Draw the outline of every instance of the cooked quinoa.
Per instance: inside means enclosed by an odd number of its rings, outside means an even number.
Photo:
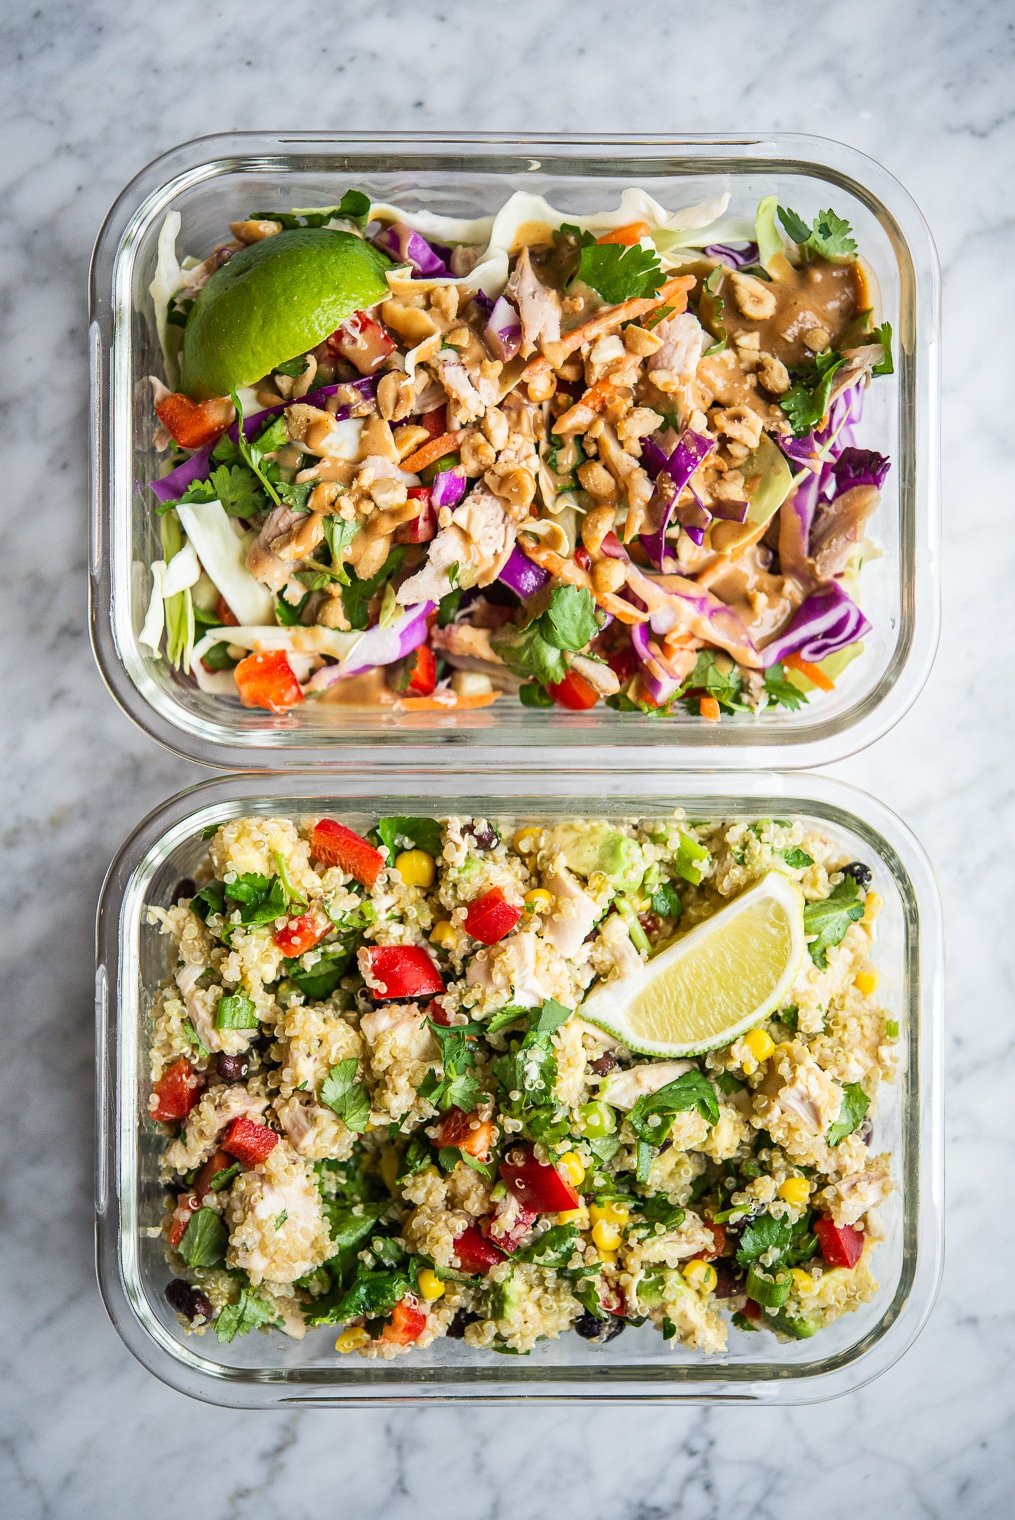
[[[879,1206],[891,1190],[890,1158],[870,1145],[879,1084],[893,1077],[897,1023],[878,1001],[873,946],[879,903],[867,865],[847,860],[824,834],[786,820],[688,822],[679,811],[664,819],[554,821],[379,818],[365,836],[330,818],[234,818],[213,835],[201,883],[147,916],[174,944],[174,970],[153,995],[149,1114],[165,1135],[167,1299],[188,1329],[228,1340],[259,1327],[302,1336],[310,1326],[334,1326],[338,1350],[387,1359],[450,1334],[476,1349],[523,1353],[570,1330],[601,1345],[631,1324],[652,1322],[669,1346],[723,1352],[730,1326],[804,1338],[873,1297]],[[735,1040],[688,1061],[639,1056],[581,1016],[590,989],[623,979],[775,868],[802,889],[808,950],[785,1005]]]

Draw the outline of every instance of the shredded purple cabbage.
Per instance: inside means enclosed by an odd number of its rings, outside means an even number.
[[[880,489],[891,467],[890,459],[876,452],[851,446],[844,449],[834,464],[833,473],[836,496],[857,485],[870,485]]]
[[[829,582],[806,598],[796,611],[783,631],[762,650],[762,664],[765,669],[792,653],[811,663],[817,663],[862,638],[870,631],[871,626],[858,606],[837,582]]]
[[[399,261],[410,265],[414,273],[426,277],[448,276],[449,271],[447,261],[450,257],[451,250],[440,245],[432,244],[418,232],[402,222],[392,222],[373,238],[373,244]]]
[[[550,579],[549,573],[529,559],[516,544],[498,575],[498,579],[523,600],[542,590]]]
[[[752,242],[739,247],[721,244],[708,245],[702,250],[705,256],[718,260],[735,269],[741,269],[758,263],[759,257],[759,252],[757,244]]]
[[[710,437],[685,429],[668,459],[657,443],[653,445],[654,452],[649,452],[652,466],[656,466],[657,495],[662,498],[663,514],[660,526],[654,533],[640,535],[641,542],[655,566],[667,569],[673,561],[665,537],[678,497],[702,462],[716,445]],[[711,515],[698,501],[677,510],[677,518],[681,526],[695,544],[701,546]],[[659,465],[657,455],[663,455],[663,462]],[[643,444],[643,461],[646,456],[646,448]],[[650,475],[653,468],[646,466]]]

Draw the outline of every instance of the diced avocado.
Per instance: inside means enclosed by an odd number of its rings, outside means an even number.
[[[520,1286],[512,1270],[502,1281],[492,1284],[489,1305],[490,1317],[495,1320],[507,1319],[518,1312],[521,1306],[521,1293]]]
[[[742,544],[755,537],[759,528],[768,523],[792,491],[793,475],[785,456],[767,434],[762,434],[758,445],[739,466],[744,478],[749,505],[746,523],[719,522],[712,525],[709,536],[710,545],[721,554],[731,554]]]
[[[606,822],[591,821],[583,824],[560,824],[551,831],[552,847],[561,853],[568,867],[578,875],[587,878],[597,871],[605,874],[619,892],[632,892],[640,886],[647,868],[641,846],[636,841]]]
[[[772,1326],[778,1331],[797,1339],[806,1339],[814,1336],[821,1327],[820,1321],[817,1317],[793,1316],[784,1311],[771,1317]]]

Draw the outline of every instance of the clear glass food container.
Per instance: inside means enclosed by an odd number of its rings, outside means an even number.
[[[117,199],[98,238],[91,273],[91,628],[99,669],[122,708],[150,735],[193,760],[216,766],[305,767],[396,745],[419,757],[437,745],[461,744],[559,762],[564,747],[572,764],[610,748],[638,747],[640,765],[750,766],[771,762],[800,767],[840,758],[882,735],[910,705],[927,676],[937,641],[939,277],[934,247],[922,216],[901,186],[879,164],[836,142],[803,136],[759,138],[391,133],[269,135],[245,133],[204,138],[174,149],[148,166]],[[761,195],[775,193],[808,217],[830,205],[851,222],[895,336],[896,374],[868,391],[861,441],[894,461],[874,527],[884,555],[864,569],[863,605],[874,628],[863,653],[828,692],[796,712],[780,708],[760,718],[727,715],[718,726],[686,714],[663,721],[599,707],[587,714],[527,709],[509,695],[483,711],[450,715],[411,714],[309,702],[283,717],[243,709],[236,700],[202,693],[138,644],[150,585],[149,564],[160,555],[157,520],[146,484],[158,470],[149,375],[159,373],[161,361],[148,296],[159,230],[170,210],[183,217],[178,250],[203,254],[221,240],[230,221],[253,211],[332,204],[353,184],[386,201],[458,215],[494,212],[516,188],[543,194],[564,213],[615,205],[624,187],[640,184],[673,209],[728,189],[732,209],[751,216]]]
[[[927,858],[909,830],[881,804],[838,781],[764,773],[732,779],[690,771],[673,787],[646,770],[605,778],[594,772],[497,781],[471,770],[406,767],[380,781],[370,772],[227,776],[192,787],[158,808],[132,833],[109,870],[99,905],[97,972],[98,1073],[97,1266],[103,1299],[117,1330],[138,1359],[170,1386],[212,1402],[247,1407],[399,1401],[578,1399],[808,1403],[856,1388],[888,1368],[911,1344],[931,1310],[940,1271],[942,1246],[941,1014],[942,938],[939,896]],[[336,1355],[333,1331],[312,1331],[301,1342],[259,1332],[222,1346],[210,1335],[187,1337],[163,1298],[169,1275],[159,1231],[164,1197],[157,1175],[162,1139],[147,1119],[149,999],[167,968],[168,941],[144,920],[147,904],[168,905],[178,880],[192,875],[205,850],[204,830],[243,813],[338,816],[363,829],[384,813],[473,811],[491,819],[667,815],[678,805],[695,818],[800,818],[827,831],[849,856],[869,863],[883,902],[876,956],[883,1000],[900,1021],[899,1078],[880,1089],[873,1144],[891,1153],[896,1190],[882,1210],[886,1233],[874,1260],[881,1289],[873,1300],[808,1340],[783,1344],[770,1335],[731,1331],[728,1353],[716,1358],[669,1348],[649,1326],[631,1330],[602,1348],[568,1335],[517,1359],[477,1352],[452,1339],[389,1363]]]

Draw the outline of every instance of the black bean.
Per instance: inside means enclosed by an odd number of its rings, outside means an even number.
[[[484,821],[473,821],[464,826],[463,835],[472,838],[477,848],[484,851],[493,849],[498,842],[499,836],[492,826]]]
[[[449,1325],[446,1334],[449,1338],[462,1339],[468,1325],[476,1321],[477,1315],[461,1308],[455,1315]]]
[[[608,1343],[624,1330],[626,1324],[622,1319],[612,1315],[602,1320],[590,1311],[586,1311],[575,1322],[573,1328],[580,1337],[600,1345]]]
[[[618,1063],[615,1055],[612,1051],[608,1051],[590,1063],[590,1069],[599,1076],[604,1076],[614,1070]]]
[[[220,1052],[215,1056],[217,1074],[227,1083],[235,1083],[245,1079],[249,1070],[249,1062],[246,1053],[230,1054]]]
[[[714,1291],[717,1298],[730,1298],[738,1296],[744,1292],[745,1272],[735,1267],[731,1261],[719,1259],[712,1262],[717,1276],[717,1283]]]
[[[867,889],[872,881],[872,871],[867,865],[857,860],[843,867],[843,874],[853,878],[861,888]]]
[[[171,897],[171,904],[175,906],[182,900],[192,898],[198,890],[196,884],[191,878],[183,878],[176,884]]]
[[[210,1301],[205,1294],[182,1279],[175,1279],[166,1286],[165,1297],[171,1308],[177,1313],[192,1322],[200,1318],[207,1322],[211,1320],[213,1311]]]

